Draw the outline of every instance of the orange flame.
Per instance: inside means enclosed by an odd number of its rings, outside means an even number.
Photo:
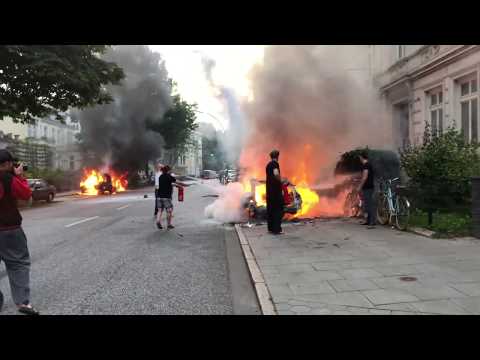
[[[288,173],[282,173],[282,178],[288,178],[302,198],[302,207],[297,213],[289,217],[295,218],[325,216],[326,217],[343,216],[344,212],[344,204],[348,191],[342,191],[333,197],[320,196],[313,188],[312,184],[315,179],[315,173],[318,169],[311,167],[315,162],[311,160],[312,145],[306,144],[301,153],[297,155],[295,166],[287,162],[286,166]],[[252,188],[250,184],[250,179],[265,179],[265,173],[263,169],[264,164],[257,163],[255,167],[249,168],[243,179],[243,187],[246,192],[252,192]],[[266,184],[256,184],[254,198],[257,206],[266,206]],[[252,157],[246,157],[251,165]],[[282,169],[282,159],[280,159],[280,165]],[[340,182],[345,179],[338,178]]]
[[[83,179],[80,183],[80,187],[83,195],[98,195],[99,193],[98,186],[104,181],[105,181],[104,177],[100,171],[93,169],[85,169]],[[120,176],[118,176],[113,170],[109,169],[103,173],[108,173],[111,177],[112,182],[115,192],[121,192],[125,191],[128,185],[128,181],[126,179],[126,173]]]

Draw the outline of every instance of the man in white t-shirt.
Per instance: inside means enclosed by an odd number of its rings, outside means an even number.
[[[155,176],[155,206],[154,217],[156,217],[158,213],[158,207],[157,203],[159,184],[159,178],[162,173],[163,166],[164,165],[158,162],[156,168],[154,178]]]

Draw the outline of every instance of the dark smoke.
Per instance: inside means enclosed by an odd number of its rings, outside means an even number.
[[[281,151],[280,161],[283,174],[287,177],[303,172],[307,173],[308,183],[314,183],[332,176],[336,163],[342,153],[360,146],[387,148],[391,145],[391,138],[376,91],[369,80],[368,46],[272,46],[266,48],[263,65],[258,65],[252,69],[251,77],[253,100],[246,104],[245,110],[248,120],[248,133],[246,138],[241,160],[242,166],[258,168],[259,176],[264,176],[264,167],[270,151],[275,147]]]
[[[88,155],[87,165],[97,167],[110,166],[119,171],[135,171],[139,169],[143,169],[147,160],[153,160],[159,155],[164,142],[161,135],[146,128],[146,119],[160,119],[168,109],[171,103],[171,93],[172,87],[163,61],[158,53],[154,53],[146,46],[117,46],[111,49],[105,56],[106,60],[115,62],[123,68],[126,76],[121,86],[110,87],[109,90],[114,99],[113,103],[78,112],[74,115],[81,123],[82,146]]]

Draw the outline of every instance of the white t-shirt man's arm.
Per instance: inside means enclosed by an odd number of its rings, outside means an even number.
[[[155,189],[158,189],[159,187],[159,176],[163,173],[159,172],[155,172]]]

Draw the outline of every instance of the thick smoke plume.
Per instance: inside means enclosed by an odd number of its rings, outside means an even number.
[[[224,151],[226,160],[231,163],[237,163],[244,144],[243,143],[246,131],[244,114],[243,113],[234,90],[225,86],[216,84],[213,79],[213,74],[212,74],[216,64],[216,61],[204,55],[202,57],[202,63],[206,77],[217,98],[223,103],[228,114],[229,124],[228,128],[219,137],[220,142]]]
[[[280,160],[283,176],[302,178],[312,185],[332,177],[335,165],[341,153],[360,146],[367,146],[379,148],[388,148],[391,143],[391,136],[376,92],[369,79],[368,46],[272,46],[265,49],[263,65],[258,65],[253,68],[250,75],[253,94],[253,100],[243,106],[248,120],[248,129],[241,157],[241,165],[249,168],[260,177],[264,177],[265,165],[268,160],[268,154],[274,148],[279,149],[281,154]]]
[[[331,189],[346,179],[333,177],[335,166],[342,153],[360,147],[368,147],[380,149],[392,149],[392,131],[386,119],[378,94],[371,81],[367,45],[359,46],[270,46],[265,49],[263,64],[255,65],[250,74],[251,87],[253,98],[241,106],[246,119],[246,129],[238,135],[244,137],[233,144],[242,144],[240,166],[247,169],[243,182],[250,178],[265,179],[265,164],[269,161],[269,152],[275,148],[279,150],[282,175],[298,185],[319,190],[324,188]],[[347,190],[335,195],[321,195],[317,203],[309,211],[307,216],[337,216],[343,214],[343,206]],[[234,192],[230,195],[224,195],[209,208],[209,213],[221,215],[232,198],[238,198],[238,194]],[[213,69],[214,64],[206,63],[206,74]]]
[[[114,99],[113,103],[78,112],[75,114],[82,126],[82,143],[88,155],[89,166],[101,167],[106,165],[120,171],[134,171],[143,167],[147,159],[154,159],[159,153],[164,142],[161,135],[146,128],[146,119],[160,119],[169,108],[171,101],[171,86],[165,66],[159,54],[153,52],[146,46],[138,46],[117,46],[111,49],[105,56],[106,60],[115,62],[124,69],[126,77],[121,85],[110,87],[109,90]]]

